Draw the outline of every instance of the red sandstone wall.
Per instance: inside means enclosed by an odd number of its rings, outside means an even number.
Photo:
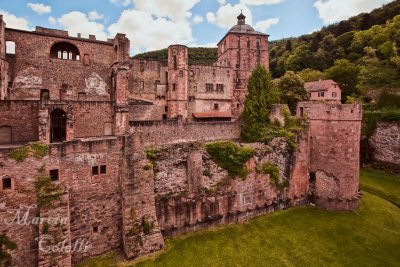
[[[10,76],[13,83],[11,90],[11,99],[39,99],[40,89],[46,89],[50,90],[50,99],[60,99],[60,90],[65,87],[65,99],[78,99],[78,92],[85,92],[88,98],[96,100],[109,100],[110,75],[111,75],[110,67],[113,60],[113,47],[112,43],[91,41],[87,39],[77,38],[71,38],[46,34],[7,29],[5,36],[6,41],[14,41],[16,44],[16,55],[7,55],[7,59],[10,63]],[[53,44],[61,41],[66,41],[72,43],[79,49],[81,60],[79,61],[56,59],[50,59],[50,50]]]
[[[122,166],[120,154],[122,147],[122,140],[114,138],[109,140],[82,142],[73,142],[50,146],[50,156],[40,159],[29,158],[20,164],[7,157],[8,151],[4,150],[0,151],[0,177],[7,176],[12,177],[14,191],[0,191],[0,218],[12,219],[12,214],[8,210],[23,205],[34,204],[36,198],[33,183],[38,175],[37,168],[45,164],[46,171],[53,169],[59,169],[59,182],[69,189],[70,231],[72,245],[79,240],[86,240],[89,246],[86,252],[76,251],[72,253],[72,260],[75,262],[85,257],[97,255],[121,246],[121,227],[122,223],[121,210],[120,166]],[[6,230],[11,240],[17,243],[18,248],[13,254],[14,266],[36,266],[38,250],[35,239],[38,235],[39,227],[35,226],[16,225],[8,226],[1,222],[0,231]],[[92,175],[92,166],[106,165],[106,174]],[[37,210],[30,212],[31,219],[36,216]]]
[[[315,187],[315,192],[316,204],[329,209],[349,210],[356,208],[358,204],[359,174],[359,154],[361,129],[362,109],[360,105],[356,104],[345,105],[330,103],[323,104],[323,103],[301,102],[298,107],[298,116],[303,108],[303,114],[308,117],[309,121],[310,143],[310,164],[309,171],[315,173],[315,185],[310,187]]]
[[[138,132],[142,133],[144,145],[154,145],[166,143],[176,142],[177,140],[185,142],[194,141],[210,141],[215,140],[240,139],[240,123],[236,122],[220,122],[198,123],[194,123],[182,124],[181,122],[173,120],[167,120],[169,121],[133,123],[132,122],[129,131],[131,133]]]
[[[39,139],[38,128],[39,128],[38,123],[39,103],[34,101],[0,101],[0,126],[11,126],[12,138],[12,143],[35,141]]]

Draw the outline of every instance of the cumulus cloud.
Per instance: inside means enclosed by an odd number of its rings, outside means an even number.
[[[52,9],[51,10],[51,6],[48,6],[41,3],[28,3],[27,6],[33,10],[35,12],[40,15],[48,13],[51,13]]]
[[[111,3],[118,5],[127,6],[131,4],[131,0],[110,0]]]
[[[193,22],[196,24],[198,24],[203,22],[203,17],[199,16],[200,15],[195,15],[193,18]]]
[[[90,20],[88,16],[84,13],[77,11],[73,11],[63,15],[57,20],[59,24],[63,26],[65,30],[67,30],[70,35],[76,35],[77,33],[81,33],[83,37],[88,37],[89,34],[96,35],[97,40],[107,40],[107,35],[104,30],[104,25]]]
[[[285,1],[286,0],[240,0],[240,3],[248,5],[252,5],[256,6],[263,5],[267,5],[278,4]]]
[[[108,27],[111,36],[115,36],[115,34],[119,32],[128,34],[126,35],[131,41],[131,46],[137,50],[140,49],[150,50],[164,48],[174,43],[187,44],[193,41],[192,32],[190,25],[187,21],[175,21],[160,17],[156,18],[149,13],[141,10],[131,9],[123,11],[117,22]]]
[[[227,2],[225,0],[217,0],[220,5],[223,5]]]
[[[314,6],[318,11],[320,19],[326,24],[334,23],[348,18],[363,12],[369,12],[375,8],[377,8],[384,4],[391,2],[393,0],[317,0],[314,4]]]
[[[53,25],[55,25],[57,23],[57,19],[51,16],[48,18],[49,23]]]
[[[23,18],[17,17],[13,14],[6,12],[8,11],[0,10],[0,14],[4,15],[3,16],[3,20],[5,21],[7,27],[17,29],[25,30],[29,30],[29,23],[27,19]]]
[[[88,15],[89,19],[93,21],[96,20],[100,20],[104,18],[104,15],[103,14],[99,14],[96,10],[94,10],[88,13]]]
[[[236,24],[237,20],[237,17],[240,13],[243,9],[243,13],[246,17],[246,23],[251,25],[252,23],[252,15],[251,11],[246,5],[240,4],[232,5],[228,3],[227,5],[220,6],[216,13],[210,12],[208,12],[206,16],[208,22],[215,24],[223,28],[229,28]]]
[[[272,18],[268,19],[265,20],[261,21],[260,21],[256,23],[254,28],[259,31],[265,33],[270,27],[279,23],[280,19],[281,18]]]
[[[152,0],[153,1],[145,0],[131,0],[135,5],[135,9],[147,12],[157,17],[166,17],[172,20],[176,21],[180,21],[184,20],[188,17],[191,17],[191,13],[189,12],[200,0]]]

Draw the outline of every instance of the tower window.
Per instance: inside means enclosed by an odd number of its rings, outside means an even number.
[[[175,91],[176,89],[176,84],[174,82],[172,85],[172,90]]]
[[[209,83],[206,83],[206,92],[212,92],[213,90],[213,84]]]
[[[251,38],[247,37],[247,48],[250,48],[250,39]]]
[[[50,177],[52,181],[58,181],[59,179],[59,170],[57,169],[52,169],[54,170],[50,170]]]
[[[92,175],[98,175],[99,173],[97,164],[96,166],[92,166]]]
[[[2,189],[4,190],[8,190],[12,189],[12,182],[11,178],[6,176],[7,177],[2,178]]]
[[[219,110],[219,104],[218,103],[214,103],[214,110]]]
[[[106,165],[101,165],[100,168],[100,174],[106,174]]]
[[[216,91],[219,92],[223,92],[224,90],[224,85],[222,84],[217,84],[216,87]]]
[[[178,68],[177,67],[177,59],[175,54],[173,59],[174,69]]]

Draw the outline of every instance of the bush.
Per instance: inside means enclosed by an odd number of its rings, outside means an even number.
[[[389,108],[400,109],[400,95],[388,91],[388,90],[384,90],[380,93],[379,98],[377,103],[377,107],[380,108]]]
[[[245,164],[249,159],[255,155],[255,150],[251,148],[247,147],[240,147],[234,143],[230,141],[224,141],[222,142],[216,142],[210,143],[206,145],[206,150],[210,155],[214,162],[220,167],[227,170],[230,177],[236,177],[238,176],[244,178],[248,175],[248,171],[245,166]]]
[[[141,224],[143,232],[146,235],[150,234],[154,227],[154,224],[149,222],[148,218],[145,215],[144,217],[143,215]]]
[[[54,201],[60,200],[62,195],[63,195],[64,191],[60,185],[57,185],[52,182],[50,177],[49,176],[45,174],[45,170],[43,166],[38,169],[39,175],[34,183],[35,188],[37,197],[37,201],[39,205],[40,206],[44,207],[49,206],[51,207]]]
[[[364,111],[363,116],[363,124],[362,131],[363,135],[370,136],[371,136],[378,122],[395,122],[400,123],[400,110],[387,110],[383,109],[385,110],[375,111]]]
[[[9,153],[9,157],[13,159],[18,162],[22,162],[23,161],[27,158],[31,156],[35,157],[36,158],[42,158],[44,157],[48,154],[49,146],[40,142],[31,142],[26,146],[15,149]]]
[[[257,166],[257,171],[261,173],[268,174],[269,174],[271,182],[274,185],[279,189],[281,190],[287,188],[288,186],[288,182],[281,177],[280,175],[278,166],[276,164],[269,162],[268,163],[264,163],[264,164],[258,167]]]

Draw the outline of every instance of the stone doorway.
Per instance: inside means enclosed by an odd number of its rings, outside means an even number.
[[[62,142],[66,140],[66,113],[61,109],[56,109],[51,112],[50,118],[50,141],[51,143],[58,142]]]

